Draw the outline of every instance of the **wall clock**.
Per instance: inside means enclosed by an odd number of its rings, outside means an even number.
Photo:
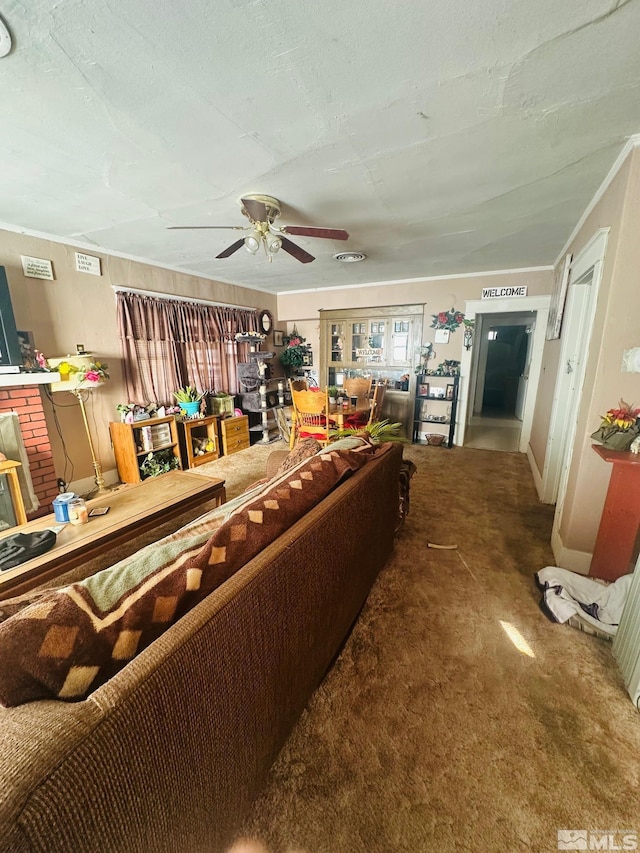
[[[259,321],[260,331],[264,334],[268,334],[271,330],[273,326],[273,319],[272,314],[266,309],[259,312]]]

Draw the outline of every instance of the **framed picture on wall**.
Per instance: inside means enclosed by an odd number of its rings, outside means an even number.
[[[572,258],[572,254],[567,254],[563,262],[559,264],[555,271],[553,289],[547,324],[546,336],[546,340],[558,339],[561,334],[561,329]]]
[[[279,347],[283,347],[283,339],[284,333],[280,330],[274,330],[273,334],[274,336],[274,346]]]

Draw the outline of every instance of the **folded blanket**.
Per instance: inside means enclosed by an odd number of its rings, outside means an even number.
[[[541,608],[552,621],[563,623],[575,618],[600,630],[609,637],[615,636],[629,590],[633,574],[626,575],[609,584],[553,566],[547,566],[535,575],[536,582],[542,593]]]

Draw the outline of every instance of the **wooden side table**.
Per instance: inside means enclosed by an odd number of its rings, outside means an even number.
[[[10,493],[13,505],[17,525],[22,525],[27,523],[27,518],[17,473],[17,468],[21,466],[20,462],[12,460],[5,460],[0,463],[0,474],[6,474]]]
[[[633,553],[640,522],[640,456],[627,451],[610,450],[600,445],[592,445],[595,452],[605,461],[612,464],[612,469],[606,498],[588,575],[609,581],[614,581],[632,570]]]
[[[219,416],[211,415],[195,418],[177,420],[177,425],[183,464],[183,469],[191,469],[217,459],[219,455],[219,441],[217,424]],[[198,453],[196,447],[203,441],[211,448],[202,452]]]

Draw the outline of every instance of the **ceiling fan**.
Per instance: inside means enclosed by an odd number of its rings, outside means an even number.
[[[270,263],[278,251],[282,249],[303,263],[309,263],[316,258],[288,239],[287,234],[339,240],[347,240],[349,236],[348,232],[341,229],[298,226],[286,226],[276,227],[274,223],[281,213],[280,202],[271,196],[256,194],[251,194],[240,199],[242,213],[246,216],[251,225],[246,226],[170,226],[168,230],[196,230],[219,229],[247,230],[252,233],[232,244],[215,257],[220,259],[229,257],[243,246],[254,255],[262,245]]]

